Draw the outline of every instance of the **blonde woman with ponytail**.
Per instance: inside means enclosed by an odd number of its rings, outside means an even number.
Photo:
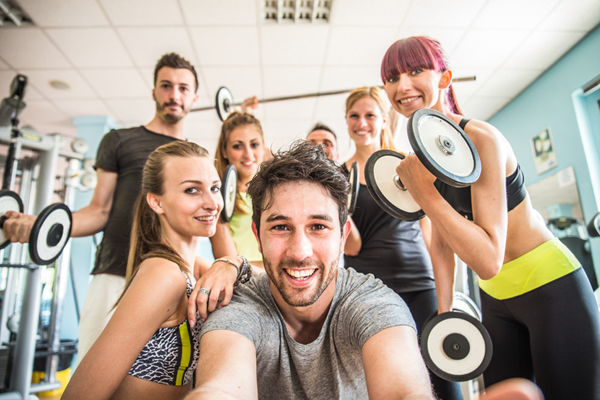
[[[431,259],[418,221],[403,221],[393,218],[377,205],[371,197],[366,185],[365,176],[365,165],[369,157],[378,150],[384,149],[395,150],[392,134],[388,131],[386,120],[390,106],[385,93],[377,87],[362,87],[351,92],[346,102],[346,119],[349,135],[356,148],[356,153],[343,165],[349,171],[354,161],[358,162],[360,169],[360,186],[356,209],[351,218],[352,228],[345,246],[345,265],[363,273],[371,273],[400,295],[407,304],[415,321],[419,333],[427,318],[437,310],[437,304]],[[430,374],[434,389],[440,398],[453,400],[462,399],[459,385]]]
[[[213,265],[195,255],[199,237],[209,237],[215,234],[217,221],[223,205],[220,189],[221,182],[207,151],[193,142],[175,141],[157,148],[149,157],[143,169],[142,189],[135,208],[124,292],[116,304],[114,314],[103,332],[80,363],[64,393],[63,399],[183,399],[192,387],[192,380],[199,356],[199,330],[201,325],[188,316],[188,299],[193,293],[204,299],[204,308],[200,309],[200,321],[205,320],[207,312],[213,311],[221,298],[220,307],[229,303],[234,285],[244,274],[243,268],[248,266],[246,260],[236,257],[218,260]]]

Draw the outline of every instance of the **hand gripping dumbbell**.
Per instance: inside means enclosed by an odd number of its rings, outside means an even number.
[[[429,109],[421,109],[412,114],[408,121],[408,137],[411,145],[416,155],[424,166],[440,181],[454,187],[466,187],[476,182],[481,173],[481,162],[475,147],[464,131],[452,120],[440,112]],[[371,155],[367,161],[365,168],[365,178],[368,189],[374,200],[379,206],[395,218],[412,221],[422,218],[426,215],[404,186],[395,171],[400,162],[406,157],[402,154],[391,150],[379,150]]]
[[[466,381],[474,379],[483,373],[490,363],[493,351],[492,342],[489,334],[481,322],[481,312],[475,303],[468,296],[456,291],[453,301],[453,311],[440,314],[435,313],[425,323],[421,333],[420,344],[422,355],[429,369],[441,378],[454,382]]]
[[[72,224],[72,217],[71,212],[67,206],[61,203],[56,203],[50,205],[43,209],[36,219],[31,230],[29,240],[29,251],[32,262],[39,265],[46,265],[55,261],[59,256],[66,244],[70,236]],[[0,190],[0,249],[4,248],[10,244],[10,240],[6,239],[3,228],[4,223],[7,219],[5,215],[7,211],[12,211],[23,212],[23,204],[21,199],[18,194],[9,190]]]

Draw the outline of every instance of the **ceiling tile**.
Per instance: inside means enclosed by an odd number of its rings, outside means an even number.
[[[464,104],[461,104],[461,108],[464,114],[472,118],[478,119],[484,121],[489,119],[503,107],[512,99],[509,97],[504,98],[496,97],[472,96],[469,101]]]
[[[533,30],[540,22],[556,5],[561,0],[539,0],[533,1],[511,0],[489,0],[484,4],[486,5],[473,23],[472,27],[478,29],[504,29]]]
[[[397,27],[406,13],[411,0],[381,0],[375,1],[353,0],[346,0],[342,2],[338,1],[333,1],[330,22],[333,25],[374,26],[392,26]]]
[[[106,100],[106,103],[118,120],[137,121],[137,124],[131,124],[134,125],[138,125],[145,124],[151,121],[155,114],[155,104],[151,98],[133,98],[129,99],[116,99]]]
[[[496,67],[506,59],[514,50],[518,46],[523,42],[528,34],[526,31],[495,30],[489,30],[473,29],[468,31],[464,38],[450,57],[450,63],[455,66],[488,67]]]
[[[114,26],[168,26],[181,25],[183,21],[180,9],[177,0],[98,0]]]
[[[323,96],[318,98],[314,116],[314,119],[321,121],[327,125],[331,124],[336,120],[342,120],[344,125],[344,130],[347,130],[345,119],[345,102],[349,94],[339,94],[341,95]]]
[[[361,67],[347,66],[349,67],[335,66],[329,67],[325,66],[323,70],[321,89],[320,91],[324,92],[340,90],[350,90],[358,87],[367,86],[378,86],[382,85],[379,69],[375,67]]]
[[[460,28],[466,28],[470,26],[477,16],[485,2],[478,0],[446,0],[442,1],[434,0],[421,0],[417,1],[413,1],[407,13],[402,20],[403,23],[411,26],[423,26],[437,28],[445,27]]]
[[[56,47],[40,29],[34,28],[2,28],[0,31],[0,53],[4,61],[15,69],[24,68],[35,68],[39,69],[50,68],[70,68],[71,66],[67,60]]]
[[[222,86],[227,87],[231,93],[235,103],[241,102],[246,98],[254,96],[263,97],[262,82],[260,71],[258,67],[239,67],[209,68],[207,67],[202,69],[203,73],[208,85],[207,90],[210,99],[214,99],[218,89]],[[210,105],[214,104],[212,100]]]
[[[351,65],[358,66],[375,66],[379,67],[385,53],[394,40],[397,28],[378,28],[366,27],[359,29],[348,27],[332,27],[331,32],[331,36],[327,51],[326,64],[329,66]]]
[[[472,81],[453,82],[453,86],[458,99],[459,105],[478,90],[487,80],[491,76],[495,69],[491,68],[475,67],[472,68],[468,67],[458,67],[452,69],[453,74],[453,78],[470,77],[475,76],[476,80]]]
[[[596,0],[562,0],[554,10],[542,22],[539,26],[539,29],[544,30],[582,31],[586,32],[597,26],[600,20],[600,1]]]
[[[107,107],[105,103],[99,100],[57,100],[53,102],[64,114],[71,118],[87,116],[109,116],[114,118],[113,114]]]
[[[421,27],[417,26],[403,25],[398,31],[396,37],[398,40],[404,38],[412,36],[427,36],[436,40],[441,44],[446,54],[451,55],[454,50],[467,31],[465,28],[442,28],[426,26]]]
[[[130,98],[143,98],[147,96],[151,100],[151,89],[147,86],[137,70],[133,69],[117,69],[95,70],[90,69],[88,70],[81,70],[81,72],[87,80],[97,92],[101,98],[109,99]]]
[[[180,0],[184,18],[188,26],[199,25],[203,26],[218,25],[222,25],[226,21],[226,25],[253,25],[257,23],[257,2],[249,1],[229,0],[209,1],[187,0]]]
[[[30,83],[41,93],[47,98],[51,100],[58,99],[89,99],[97,97],[95,93],[76,70],[33,70],[29,71],[25,70],[22,73],[27,76]],[[62,90],[54,88],[49,84],[53,79],[67,83],[71,88],[67,90]]]
[[[269,98],[286,96],[299,95],[318,92],[318,88],[320,77],[321,69],[317,67],[264,67],[264,97]]]
[[[283,119],[287,120],[292,119],[308,119],[312,118],[316,104],[316,97],[308,98],[271,102],[260,106],[264,108],[264,114],[271,120]]]
[[[525,68],[539,70],[545,70],[563,55],[586,34],[583,32],[577,32],[535,31],[518,47],[504,63],[502,67],[517,68]]]
[[[77,68],[125,67],[132,66],[132,62],[125,49],[115,32],[112,28],[70,28],[66,29],[47,29],[46,32],[63,52],[72,62]]]
[[[118,28],[117,31],[129,53],[137,66],[144,67],[154,67],[162,55],[173,52],[177,53],[189,61],[195,66],[196,64],[193,48],[188,33],[184,27],[163,27],[159,28]]]
[[[262,62],[264,66],[279,65],[322,65],[326,53],[329,36],[330,28],[324,25],[320,26],[308,25],[274,25],[272,26],[264,26],[260,30]]]
[[[109,24],[102,9],[98,4],[96,0],[53,0],[51,3],[46,0],[28,0],[18,2],[33,20],[36,25],[42,27],[79,27],[108,26]]]
[[[4,70],[9,69],[9,66],[1,60],[0,61],[0,70]]]
[[[47,123],[50,124],[58,124],[67,122],[70,123],[68,116],[51,103],[44,100],[28,100],[26,108],[21,112],[19,117],[21,125],[31,124],[35,127],[39,125],[42,126]],[[41,132],[48,132],[43,128],[36,128]]]
[[[197,54],[201,55],[200,60],[200,65],[205,66],[255,66],[259,64],[259,56],[258,35],[257,28],[253,27],[237,27],[234,29],[227,27],[215,27],[211,28],[189,28]]]
[[[268,148],[275,152],[288,147],[293,141],[305,139],[306,133],[311,124],[311,119],[288,119],[286,120],[270,120],[265,124],[263,126],[263,131]]]
[[[502,97],[506,97],[513,98],[528,86],[540,75],[541,71],[524,70],[503,68],[498,70],[489,78],[486,81],[475,94],[475,96]]]
[[[211,121],[193,122],[186,121],[184,125],[184,134],[187,139],[196,143],[205,148],[213,157],[216,148],[221,127],[221,121],[217,119]]]

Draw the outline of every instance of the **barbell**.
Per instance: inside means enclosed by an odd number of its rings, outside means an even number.
[[[190,109],[191,112],[205,111],[215,109],[221,121],[225,120],[229,114],[233,112],[235,106],[241,106],[243,102],[236,103],[231,92],[226,87],[222,86],[218,90],[215,97],[215,105],[195,108]],[[306,98],[325,96],[342,94],[352,92],[355,88],[351,89],[345,89],[332,91],[311,93],[278,97],[257,100],[261,103],[265,103],[290,100],[294,100]],[[453,83],[459,82],[472,81],[476,80],[476,76],[470,76],[466,77],[453,78]],[[378,86],[379,88],[383,88],[383,86]]]

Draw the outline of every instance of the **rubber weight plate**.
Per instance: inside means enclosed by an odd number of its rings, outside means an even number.
[[[6,218],[4,217],[7,211],[16,211],[22,213],[24,208],[23,203],[19,195],[13,191],[7,190],[0,190],[0,229],[2,227]],[[3,249],[11,243],[10,240],[6,239],[3,229],[0,230],[0,249]]]
[[[67,206],[61,203],[56,203],[44,208],[37,218],[31,230],[29,241],[29,251],[31,259],[35,264],[42,265],[46,265],[55,261],[61,253],[70,237],[72,225],[72,217],[71,212]]]
[[[408,135],[410,143],[416,155],[426,168],[441,181],[451,186],[458,187],[466,187],[476,182],[481,173],[481,161],[473,144],[464,131],[452,120],[440,112],[429,109],[421,109],[412,114],[408,122]]]
[[[367,161],[365,168],[365,179],[369,192],[377,204],[390,215],[401,220],[412,221],[423,218],[425,214],[407,190],[403,186],[396,173],[396,168],[405,157],[403,154],[395,152],[391,150],[379,150],[372,154]]]
[[[233,101],[233,97],[230,91],[225,87],[220,87],[217,92],[216,97],[216,105],[215,107],[217,111],[219,117],[221,121],[224,121],[234,109],[233,106],[234,102]]]
[[[600,235],[600,213],[598,213],[594,215],[594,216],[590,221],[587,226],[587,230],[590,237],[599,237]]]
[[[352,165],[349,175],[350,190],[348,196],[348,211],[349,215],[353,214],[356,208],[356,204],[358,199],[358,195],[360,187],[360,171],[358,162],[354,161]]]
[[[226,168],[223,176],[223,180],[221,189],[221,193],[223,198],[223,204],[222,217],[225,222],[229,222],[233,216],[235,208],[236,199],[237,193],[237,169],[233,164],[229,164]]]
[[[477,319],[468,314],[453,311],[433,316],[426,324],[421,335],[420,347],[425,361],[430,370],[440,377],[447,380],[457,382],[472,380],[481,375],[489,365],[492,355],[492,344],[491,339],[487,331]]]

